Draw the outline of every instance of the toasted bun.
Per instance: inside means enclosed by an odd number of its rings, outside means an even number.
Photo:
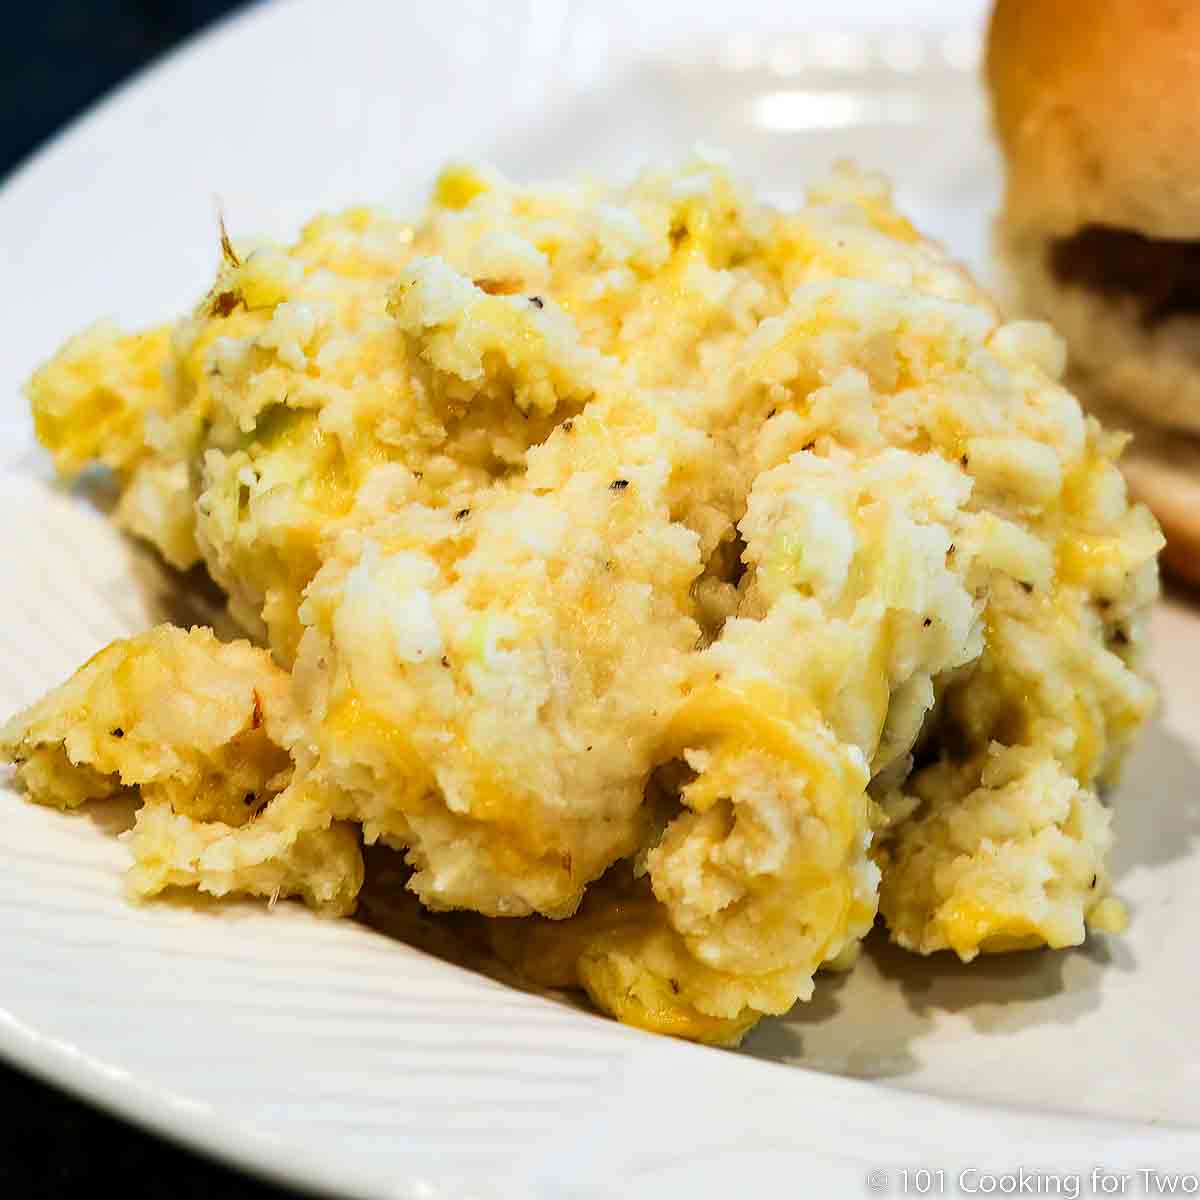
[[[1155,239],[1200,240],[1200,37],[1200,0],[996,0],[988,33],[985,70],[996,133],[1006,160],[1008,184],[997,237],[1023,310],[1052,321],[1067,337],[1072,365],[1068,380],[1089,409],[1111,427],[1129,429],[1136,435],[1121,464],[1132,494],[1152,508],[1168,539],[1163,561],[1175,574],[1200,584],[1200,366],[1195,318],[1148,328],[1139,320],[1136,300],[1062,284],[1048,268],[1046,243],[1094,224],[1130,230]]]
[[[1090,224],[1115,226],[1162,239],[1200,239],[1200,42],[1200,4],[1194,0],[997,0],[990,23],[985,69],[996,129],[1008,166],[1005,222],[1013,234],[1053,237],[1069,235]]]
[[[1021,314],[1049,321],[1067,341],[1071,369],[1070,384],[1084,404],[1114,428],[1133,428],[1139,445],[1148,434],[1162,428],[1200,439],[1200,323],[1196,318],[1178,319],[1148,328],[1139,318],[1137,300],[1060,283],[1048,263],[1045,238],[1015,237],[1002,218],[997,231],[996,247],[1003,265],[1005,291]],[[1199,457],[1193,467],[1200,472]]]

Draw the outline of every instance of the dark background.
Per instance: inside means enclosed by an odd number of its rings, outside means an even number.
[[[6,6],[7,35],[0,40],[0,176],[2,180],[34,149],[117,84],[193,32],[242,6],[233,0],[44,0]],[[294,1195],[256,1182],[136,1130],[0,1063],[0,1196],[20,1200],[82,1196],[108,1187],[132,1198],[153,1197],[163,1200],[285,1200]]]

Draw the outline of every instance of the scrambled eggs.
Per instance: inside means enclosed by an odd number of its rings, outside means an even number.
[[[29,385],[37,432],[65,476],[103,462],[122,484],[117,520],[180,568],[203,562],[257,647],[164,627],[109,647],[3,731],[0,745],[33,800],[68,807],[127,788],[140,792],[130,884],[143,897],[173,886],[302,898],[323,912],[349,913],[363,879],[361,843],[381,843],[406,853],[410,888],[427,908],[484,914],[496,952],[538,982],[585,988],[599,1007],[636,1026],[732,1044],[757,1020],[809,996],[819,967],[846,967],[879,912],[895,942],[920,953],[1072,945],[1125,919],[1108,886],[1109,814],[1097,798],[1154,699],[1140,666],[1161,534],[1147,510],[1129,504],[1115,461],[1122,448],[1062,388],[1063,346],[1045,325],[1006,322],[966,274],[896,212],[882,181],[842,168],[793,212],[758,204],[714,156],[699,155],[675,171],[648,171],[629,186],[522,187],[465,166],[447,169],[417,225],[365,208],[313,220],[292,247],[224,248],[216,283],[192,314],[172,327],[131,335],[101,324],[69,342]]]

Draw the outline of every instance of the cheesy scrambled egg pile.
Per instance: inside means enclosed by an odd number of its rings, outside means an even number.
[[[68,343],[29,385],[37,432],[65,476],[102,462],[122,484],[117,520],[181,569],[203,562],[257,647],[166,627],[111,646],[4,730],[0,743],[33,800],[68,807],[127,788],[140,792],[130,884],[142,896],[173,886],[302,898],[323,912],[349,913],[363,879],[361,843],[383,843],[407,855],[410,888],[426,907],[485,915],[496,952],[538,982],[585,988],[599,1007],[637,1026],[732,1044],[758,1019],[809,997],[818,968],[847,966],[879,912],[896,943],[921,953],[1072,945],[1125,919],[1108,886],[1109,814],[1097,799],[1154,699],[1139,667],[1162,537],[1147,510],[1129,505],[1115,461],[1121,448],[1062,388],[1063,346],[1046,326],[1005,322],[974,283],[894,210],[884,183],[844,168],[792,212],[758,204],[715,157],[699,155],[675,171],[648,171],[630,185],[526,189],[467,167],[444,171],[425,217],[413,226],[366,207],[314,220],[291,247],[224,248],[213,290],[179,324],[135,335],[98,325]]]

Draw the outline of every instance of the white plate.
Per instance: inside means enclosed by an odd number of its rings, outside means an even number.
[[[1134,911],[1130,935],[1070,953],[1009,955],[967,969],[875,948],[847,979],[822,979],[814,1003],[755,1031],[739,1055],[654,1038],[446,964],[353,923],[325,924],[293,905],[162,903],[132,909],[121,897],[120,811],[63,817],[0,789],[0,1051],[20,1064],[172,1136],[292,1182],[370,1197],[624,1197],[864,1194],[870,1169],[890,1172],[880,1192],[903,1194],[903,1167],[941,1169],[948,1194],[960,1169],[1074,1171],[1200,1168],[1200,1060],[1193,1037],[1200,996],[1193,921],[1199,908],[1200,617],[1174,603],[1155,622],[1167,709],[1143,739],[1117,799],[1119,889]],[[29,701],[107,640],[181,611],[162,570],[115,535],[92,505],[50,486],[45,459],[32,446],[19,383],[65,334],[103,312],[134,324],[182,309],[210,279],[214,193],[236,228],[287,234],[311,211],[369,198],[414,204],[442,158],[485,154],[518,176],[621,168],[681,151],[695,138],[726,146],[764,190],[790,194],[834,157],[853,155],[894,175],[905,207],[979,267],[997,194],[968,34],[912,35],[903,25],[978,20],[980,4],[841,4],[841,36],[796,33],[811,21],[800,3],[439,3],[432,5],[290,3],[255,9],[138,80],[37,158],[0,193],[0,260],[7,303],[0,352],[0,564],[0,714]]]

